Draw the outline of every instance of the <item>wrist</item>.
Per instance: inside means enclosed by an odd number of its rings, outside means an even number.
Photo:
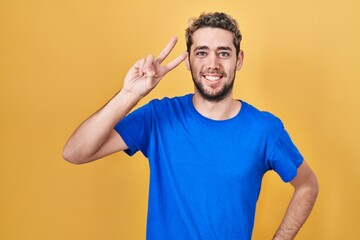
[[[127,90],[124,88],[123,88],[116,94],[115,99],[118,99],[122,101],[120,102],[133,103],[134,103],[134,105],[138,102],[144,97],[140,95]]]
[[[289,236],[291,235],[287,235],[283,232],[278,230],[275,234],[272,240],[291,240],[295,238],[291,237]]]
[[[133,107],[138,103],[141,98],[141,97],[135,95],[131,93],[124,90],[120,90],[104,107],[101,112],[103,112],[107,115],[108,119],[113,119],[110,121],[113,121],[113,125],[114,125],[121,119],[128,114]]]
[[[281,237],[275,235],[272,240],[287,240],[285,238]]]
[[[275,235],[272,240],[285,240],[287,239],[280,236]]]

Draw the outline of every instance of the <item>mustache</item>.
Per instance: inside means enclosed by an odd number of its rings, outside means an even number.
[[[221,76],[225,77],[227,76],[226,72],[219,70],[213,69],[215,70],[212,70],[200,71],[200,75],[213,74],[221,75]]]

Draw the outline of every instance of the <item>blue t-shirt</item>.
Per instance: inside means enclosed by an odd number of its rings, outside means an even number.
[[[292,142],[281,121],[270,113],[260,111],[243,101],[240,112],[233,118],[226,120],[214,120],[206,118],[197,112],[192,101],[192,93],[185,96],[155,100],[129,114],[115,126],[115,130],[119,133],[129,148],[124,151],[131,156],[139,150],[149,159],[150,175],[147,227],[147,240],[158,240],[225,239],[229,240],[236,239],[244,240],[251,239],[256,205],[264,173],[270,170],[275,170],[285,182],[291,181],[297,174],[297,168],[301,165],[303,158]]]

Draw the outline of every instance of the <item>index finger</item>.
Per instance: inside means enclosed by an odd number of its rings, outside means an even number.
[[[188,54],[187,52],[184,52],[172,61],[170,62],[164,67],[166,72],[168,72],[175,68],[176,67],[182,62],[185,60]]]
[[[159,55],[155,61],[159,63],[159,64],[163,62],[164,60],[170,53],[176,44],[178,40],[178,39],[175,35],[169,42]]]

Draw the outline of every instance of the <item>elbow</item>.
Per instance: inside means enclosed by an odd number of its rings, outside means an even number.
[[[310,200],[311,198],[312,203],[314,204],[316,200],[319,193],[319,184],[317,179],[315,175],[313,175],[313,176],[310,180],[306,186],[304,186],[304,190],[306,191],[306,195],[307,195]]]
[[[306,163],[304,163],[299,169],[298,174],[291,183],[295,188],[295,190],[311,199],[315,202],[316,199],[319,193],[319,184],[316,176]]]
[[[64,150],[63,148],[62,155],[63,159],[70,163],[77,165],[84,163],[74,149],[67,145],[65,145]]]
[[[306,200],[311,207],[315,204],[317,197],[319,193],[319,184],[317,179],[315,175],[313,174],[309,174],[304,180],[304,178],[300,180],[300,179],[293,182],[294,184],[295,182],[294,188],[295,186],[295,193],[297,196],[301,196],[302,199]]]
[[[318,181],[316,177],[314,177],[314,181],[312,189],[312,193],[315,199],[316,199],[319,193],[319,185]]]
[[[311,178],[309,180],[308,189],[310,190],[308,190],[315,199],[316,199],[317,196],[319,192],[319,184],[316,176],[313,174]]]

